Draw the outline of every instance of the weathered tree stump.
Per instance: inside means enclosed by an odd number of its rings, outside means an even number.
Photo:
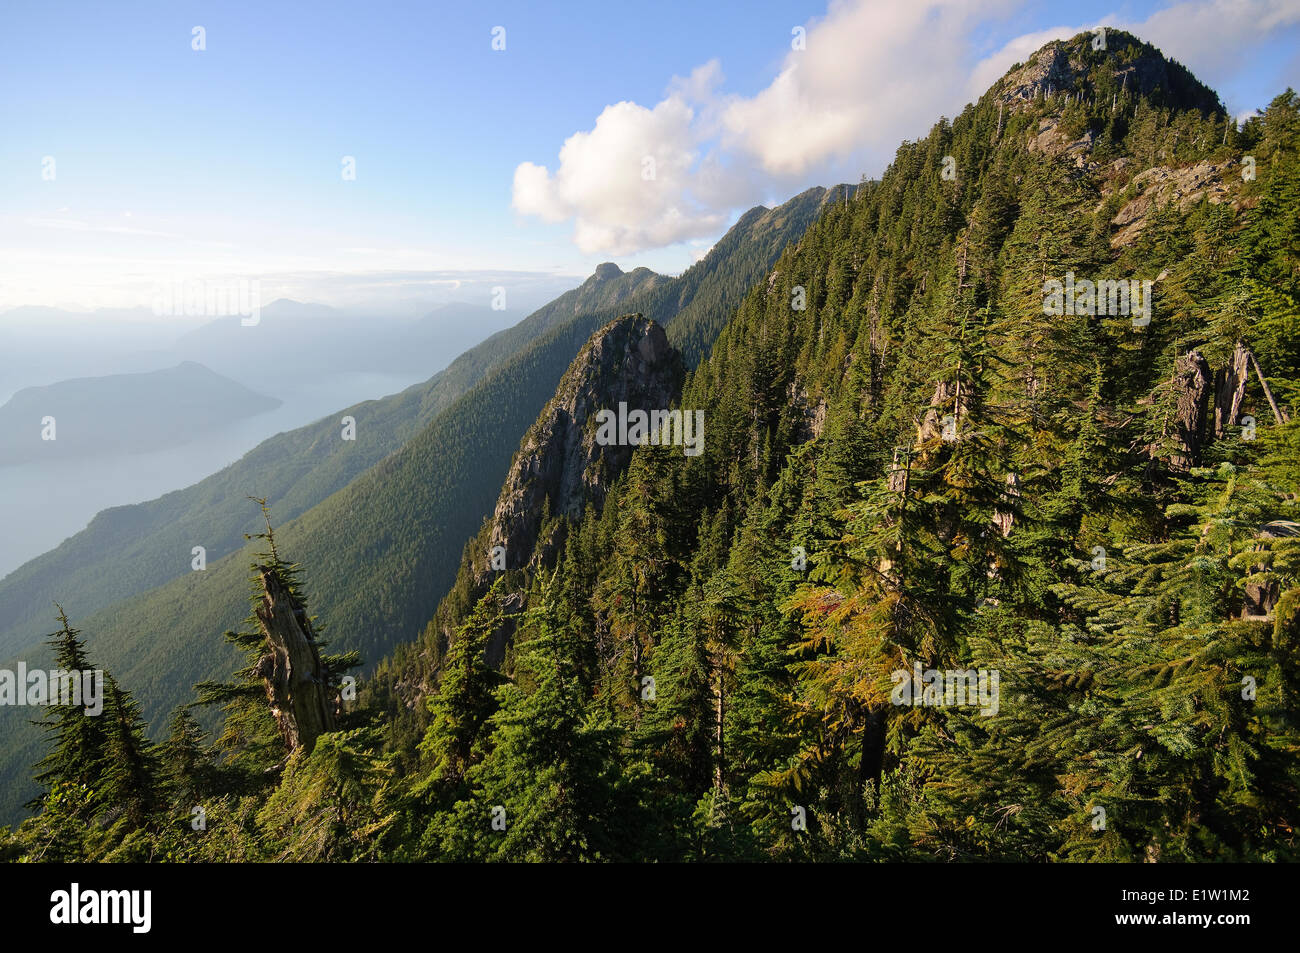
[[[266,651],[255,669],[263,679],[272,714],[290,753],[300,747],[310,752],[320,734],[334,728],[334,709],[327,670],[321,660],[313,630],[304,608],[295,598],[277,572],[266,566],[258,566],[264,595],[255,613],[266,639]]]
[[[936,384],[936,389],[922,422],[918,426],[916,445],[919,446],[942,434],[942,418],[945,412],[952,404],[952,415],[958,422],[964,417],[967,411],[966,403],[960,392],[959,386],[954,382],[942,380]]]
[[[1216,373],[1216,387],[1213,436],[1215,440],[1221,439],[1227,429],[1236,425],[1239,420],[1249,374],[1249,349],[1239,340],[1236,345],[1229,364]]]
[[[1193,349],[1178,361],[1174,384],[1176,399],[1174,427],[1174,437],[1178,446],[1171,455],[1170,466],[1175,472],[1185,472],[1199,463],[1206,418],[1206,400],[1211,380],[1211,372],[1208,363],[1200,353]]]
[[[1006,475],[1006,498],[1008,502],[1008,511],[1004,512],[995,508],[992,515],[992,521],[1003,537],[1009,536],[1014,523],[1014,513],[1010,508],[1020,496],[1020,481],[1017,473],[1011,472]]]

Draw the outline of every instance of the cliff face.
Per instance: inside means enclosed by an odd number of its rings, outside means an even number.
[[[1026,62],[1010,70],[995,87],[998,99],[1013,108],[1028,108],[1035,102],[1063,93],[1091,97],[1106,87],[1155,100],[1159,104],[1209,113],[1223,112],[1218,97],[1181,65],[1168,59],[1156,48],[1123,31],[1106,30],[1104,40],[1097,34],[1083,34],[1072,39],[1052,41],[1041,48]],[[1094,46],[1103,41],[1101,49]]]
[[[1236,210],[1241,208],[1239,163],[1234,160],[1215,161],[1203,160],[1192,165],[1178,168],[1155,166],[1132,177],[1131,186],[1136,195],[1121,207],[1111,222],[1119,229],[1111,238],[1111,247],[1120,248],[1133,243],[1144,230],[1150,211],[1174,201],[1184,211],[1203,198],[1212,204],[1230,202]]]
[[[630,463],[633,447],[597,443],[596,414],[624,402],[629,409],[666,410],[678,399],[683,378],[681,355],[669,344],[662,326],[636,313],[617,319],[596,332],[583,347],[560,382],[555,395],[523,439],[510,468],[492,518],[487,551],[474,557],[476,583],[482,584],[503,564],[492,565],[490,553],[496,547],[504,547],[504,569],[519,569],[548,560],[559,541],[555,532],[540,540],[545,514],[578,519],[589,501],[598,508],[603,504],[610,482]]]

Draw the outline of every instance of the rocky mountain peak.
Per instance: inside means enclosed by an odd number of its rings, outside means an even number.
[[[1159,105],[1210,112],[1223,112],[1217,96],[1197,80],[1185,67],[1165,57],[1158,49],[1123,31],[1107,29],[1104,33],[1081,33],[1068,40],[1054,40],[1041,47],[1025,63],[1016,65],[994,86],[993,91],[998,100],[1013,108],[1025,108],[1063,94],[1086,98],[1104,94],[1108,99],[1118,93],[1133,97],[1143,97]]]
[[[523,439],[506,478],[493,515],[488,548],[504,547],[504,568],[516,569],[547,560],[562,542],[563,528],[544,526],[546,514],[578,519],[588,503],[602,507],[610,483],[629,464],[634,446],[599,442],[597,416],[601,410],[669,410],[678,399],[684,375],[681,354],[670,344],[661,325],[639,314],[628,314],[600,328],[588,340],[565,373],[553,397]],[[476,577],[482,582],[492,571],[487,552],[476,558]]]
[[[647,292],[669,279],[643,267],[624,272],[615,262],[605,262],[598,265],[594,272],[575,291],[572,297],[572,310],[575,315],[605,311],[615,314],[614,309],[633,305],[630,299],[635,295]]]

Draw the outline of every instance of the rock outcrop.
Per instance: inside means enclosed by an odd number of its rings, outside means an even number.
[[[1066,119],[1071,104],[1083,104],[1134,122],[1140,110],[1163,107],[1198,110],[1204,115],[1224,114],[1217,96],[1179,64],[1164,57],[1159,50],[1122,31],[1107,30],[1102,48],[1095,46],[1101,37],[1087,34],[1046,44],[1027,62],[1012,69],[993,90],[1000,108],[998,130],[1003,126],[1002,109],[1011,114],[1038,111],[1024,134],[1027,151],[1069,162],[1086,174],[1106,177],[1100,193],[1106,198],[1118,190],[1131,189],[1113,217],[1112,248],[1130,245],[1142,231],[1152,210],[1173,202],[1184,210],[1203,198],[1212,203],[1229,202],[1240,207],[1236,161],[1203,161],[1184,166],[1172,162],[1143,170],[1133,168],[1133,158],[1125,156],[1104,164],[1093,157],[1100,130]]]
[[[492,519],[487,551],[475,556],[475,581],[483,584],[494,570],[490,554],[495,547],[503,547],[504,568],[512,570],[547,562],[563,540],[556,533],[539,540],[547,514],[578,519],[588,503],[601,508],[610,484],[630,462],[634,446],[600,444],[595,416],[603,409],[617,409],[621,402],[630,410],[667,410],[677,401],[684,376],[680,354],[669,344],[663,327],[637,313],[618,318],[597,331],[583,347],[560,382],[557,391],[523,439],[502,488]]]
[[[1104,50],[1094,49],[1095,34],[1050,42],[1036,52],[1030,60],[1007,73],[997,87],[998,99],[1014,110],[1030,108],[1034,102],[1062,94],[1090,97],[1095,94],[1096,81],[1103,72],[1111,74],[1117,87],[1126,93],[1205,112],[1221,111],[1221,105],[1213,92],[1198,81],[1181,65],[1168,59],[1156,48],[1123,31],[1106,30]]]
[[[1141,232],[1151,211],[1169,203],[1175,203],[1184,211],[1203,198],[1214,204],[1231,201],[1238,208],[1240,204],[1239,194],[1229,187],[1229,183],[1238,166],[1232,160],[1218,163],[1204,161],[1180,168],[1156,166],[1135,175],[1130,184],[1141,191],[1120,208],[1111,222],[1119,229],[1111,238],[1111,247],[1118,248],[1131,244]]]

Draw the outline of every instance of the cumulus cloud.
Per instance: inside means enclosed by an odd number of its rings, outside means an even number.
[[[1165,53],[1193,70],[1201,80],[1213,86],[1230,78],[1242,65],[1243,50],[1273,32],[1300,22],[1300,2],[1296,0],[1192,0],[1157,11],[1144,21],[1128,22],[1119,21],[1120,25],[1160,48]]]
[[[513,205],[518,212],[552,222],[575,219],[574,241],[583,252],[629,253],[648,247],[657,247],[711,234],[725,223],[725,214],[694,197],[695,173],[699,158],[694,112],[679,89],[651,109],[626,101],[605,107],[591,131],[572,134],[561,149],[556,172],[526,161],[515,169]],[[707,173],[701,184],[708,187]]]
[[[586,253],[625,254],[695,238],[715,236],[735,209],[751,206],[766,196],[798,191],[827,173],[859,177],[866,152],[886,160],[902,137],[920,135],[952,101],[954,88],[965,87],[965,32],[979,11],[974,0],[921,0],[905,5],[883,0],[834,0],[826,16],[807,27],[805,49],[790,50],[776,79],[754,97],[727,96],[719,92],[724,76],[716,59],[669,83],[665,98],[651,109],[628,101],[605,107],[590,131],[574,133],[562,145],[554,171],[529,161],[519,164],[513,178],[513,206],[517,212],[548,222],[574,221],[574,242]],[[653,177],[645,175],[647,157],[653,160]]]
[[[891,155],[901,139],[920,136],[941,114],[954,110],[954,92],[965,88],[970,68],[969,38],[975,21],[996,15],[1009,5],[1002,2],[977,4],[968,0],[834,0],[824,18],[807,29],[806,49],[789,51],[777,78],[754,98],[733,98],[724,112],[725,144],[748,152],[770,175],[789,177],[804,175],[830,162],[886,150]]]
[[[1025,60],[1044,43],[1102,25],[1126,29],[1157,45],[1214,86],[1226,80],[1242,63],[1244,52],[1275,30],[1300,22],[1300,0],[1184,0],[1136,22],[1118,16],[1020,34],[987,56],[974,45],[990,21],[1009,18],[1025,0],[832,0],[825,16],[805,24],[805,48],[788,50],[772,83],[751,97],[725,94],[721,64],[716,59],[669,83],[663,99],[651,109],[628,101],[605,107],[590,131],[576,133],[563,143],[554,170],[526,161],[515,170],[513,204],[517,212],[549,222],[574,221],[574,242],[585,252],[620,255],[718,234],[732,213],[768,196],[787,196],[810,186],[880,174],[901,140],[922,137],[940,116],[953,116],[1014,64]],[[645,176],[647,157],[653,158],[653,177]]]

